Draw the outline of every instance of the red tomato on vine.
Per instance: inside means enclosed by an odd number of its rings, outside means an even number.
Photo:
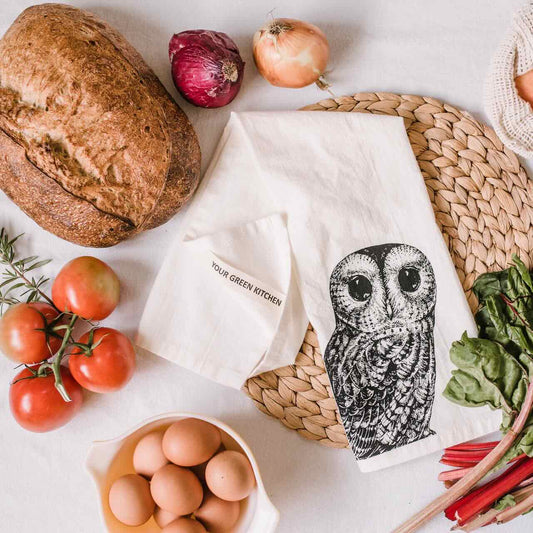
[[[9,397],[11,411],[16,421],[24,428],[33,432],[46,432],[59,428],[71,420],[80,410],[83,400],[83,394],[81,386],[74,380],[68,368],[61,366],[60,371],[63,385],[71,398],[71,402],[66,402],[55,387],[55,377],[51,369],[46,370],[43,377],[35,377],[34,373],[39,367],[33,367],[32,369],[24,368],[15,378],[10,388]]]
[[[70,261],[61,269],[52,286],[52,299],[57,308],[63,312],[70,312],[88,320],[102,320],[111,314],[117,306],[119,300],[120,284],[115,272],[104,262],[94,257],[84,256]]]
[[[42,302],[33,303],[19,303],[10,307],[4,314],[0,320],[0,350],[9,358],[16,362],[27,364],[37,363],[49,358],[56,353],[62,342],[60,331],[54,336],[51,332],[47,334],[45,330],[60,315],[55,308],[49,304]]]
[[[133,345],[129,339],[119,331],[109,328],[100,328],[93,330],[91,340],[91,332],[87,333],[80,338],[78,342],[86,345],[93,346],[89,355],[82,348],[75,348],[69,360],[69,367],[73,376],[82,387],[94,392],[104,393],[117,391],[126,385],[133,375],[136,365],[135,353]]]

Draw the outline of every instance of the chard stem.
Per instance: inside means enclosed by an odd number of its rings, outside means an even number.
[[[496,447],[482,460],[475,466],[461,479],[447,491],[401,525],[393,531],[395,533],[411,533],[417,530],[434,517],[467,493],[471,489],[492,470],[495,465],[502,459],[522,431],[533,406],[533,379],[528,386],[527,393],[521,409],[511,428]]]
[[[512,507],[506,509],[500,512],[496,517],[496,522],[500,524],[508,522],[521,515],[529,511],[533,508],[533,494],[531,494],[519,503]]]
[[[519,319],[527,330],[533,333],[533,330],[532,330],[530,325],[527,320],[523,317],[513,304],[513,302],[502,293],[500,295],[501,298],[504,302],[510,309],[513,314]]]

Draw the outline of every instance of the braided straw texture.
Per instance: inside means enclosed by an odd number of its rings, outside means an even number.
[[[428,190],[439,226],[446,242],[471,308],[475,310],[476,302],[471,290],[473,281],[482,273],[507,268],[515,252],[528,265],[533,265],[533,185],[514,153],[505,147],[491,128],[477,121],[468,113],[429,97],[383,93],[360,93],[355,95],[324,100],[303,109],[319,111],[361,112],[404,117],[408,136]],[[347,441],[325,369],[316,335],[310,324],[295,364],[256,376],[247,381],[245,390],[262,412],[277,418],[286,426],[305,437],[332,447],[347,447]]]

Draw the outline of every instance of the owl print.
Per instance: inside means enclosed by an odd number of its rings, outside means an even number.
[[[330,279],[330,294],[336,321],[335,330],[325,350],[324,359],[349,442],[357,459],[365,459],[435,434],[430,428],[435,385],[434,325],[436,297],[436,282],[432,266],[425,255],[415,247],[403,244],[384,244],[363,249],[348,255],[334,269]]]

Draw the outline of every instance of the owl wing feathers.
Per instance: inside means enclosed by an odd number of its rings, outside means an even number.
[[[355,334],[348,328],[341,325],[336,330],[329,342],[324,357],[326,366],[329,370],[332,387],[350,444],[357,458],[368,457],[375,454],[377,441],[376,435],[383,412],[383,404],[386,399],[386,387],[381,386],[387,379],[387,364],[383,364],[383,359],[371,354],[375,349],[375,344],[364,334]]]
[[[357,356],[360,346],[360,338],[351,334],[349,329],[341,325],[335,331],[331,338],[325,351],[324,358],[329,375],[333,391],[350,444],[357,456],[369,452],[373,447],[375,439],[375,421],[379,416],[380,403],[371,388],[367,386],[367,379],[368,373],[364,359]]]
[[[401,353],[391,363],[396,368],[390,373],[396,377],[395,383],[390,387],[385,410],[379,424],[380,425],[377,435],[379,441],[392,447],[404,445],[429,435],[429,417],[431,413],[427,406],[432,404],[431,392],[434,384],[434,374],[429,371],[433,350],[432,342],[422,330],[406,334],[407,340]]]
[[[432,336],[426,335],[425,328],[394,337],[389,337],[377,342],[370,336],[355,332],[343,325],[339,325],[332,336],[325,352],[324,359],[329,372],[333,390],[350,444],[357,458],[364,459],[427,436],[433,432],[429,428],[432,399],[431,392],[434,388],[434,373],[430,372],[433,350]]]

